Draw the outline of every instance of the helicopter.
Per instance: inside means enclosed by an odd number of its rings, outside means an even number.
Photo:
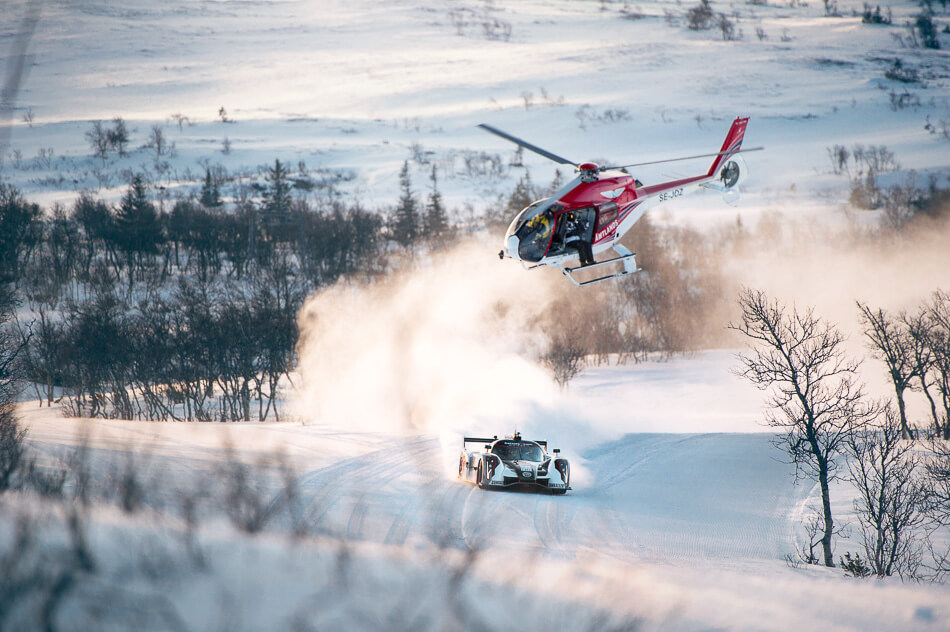
[[[529,269],[545,266],[557,268],[577,286],[589,285],[639,272],[634,254],[619,242],[624,234],[652,207],[702,189],[718,191],[728,203],[735,203],[739,196],[737,186],[746,173],[746,166],[739,153],[760,150],[764,148],[740,149],[749,119],[737,117],[732,123],[719,152],[618,166],[600,166],[592,162],[577,163],[552,153],[487,124],[479,124],[483,129],[560,164],[574,166],[576,177],[548,197],[535,201],[520,212],[508,227],[499,257],[517,260]],[[625,170],[633,167],[709,157],[715,158],[704,174],[646,186]],[[597,262],[593,256],[611,250],[618,256]],[[588,278],[587,270],[605,270],[609,272]],[[575,276],[581,269],[586,273]]]

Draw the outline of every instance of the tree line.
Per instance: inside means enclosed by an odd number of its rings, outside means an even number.
[[[336,202],[317,209],[298,194],[286,166],[278,160],[263,170],[258,200],[245,193],[225,202],[221,184],[208,169],[199,192],[175,201],[167,211],[156,205],[146,179],[135,174],[121,199],[115,205],[84,192],[70,205],[55,204],[45,211],[12,186],[0,183],[0,282],[22,309],[6,312],[22,347],[16,362],[42,402],[63,401],[71,414],[135,419],[238,420],[279,418],[278,386],[295,365],[296,314],[309,292],[342,279],[377,275],[395,267],[403,253],[425,246],[436,248],[450,240],[454,231],[432,174],[432,192],[424,205],[416,197],[404,165],[400,203],[390,215]]]

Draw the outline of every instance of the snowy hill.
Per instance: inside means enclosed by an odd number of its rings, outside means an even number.
[[[757,203],[819,210],[835,207],[821,193],[836,186],[833,178],[815,176],[829,171],[828,146],[887,145],[906,169],[946,171],[946,142],[924,130],[925,121],[949,120],[947,51],[903,47],[899,39],[916,5],[893,6],[893,26],[861,23],[861,3],[837,3],[841,17],[826,17],[822,5],[755,3],[711,6],[734,22],[741,39],[725,42],[719,29],[694,31],[687,28],[686,5],[670,2],[487,1],[438,3],[298,0],[240,4],[179,0],[159,4],[142,2],[45,3],[31,46],[29,71],[16,101],[11,139],[4,165],[5,177],[43,199],[71,199],[77,189],[102,186],[84,134],[92,121],[123,117],[133,129],[131,147],[144,146],[153,125],[160,125],[175,154],[154,161],[147,150],[135,150],[127,159],[110,158],[114,168],[145,169],[171,190],[188,184],[189,171],[201,175],[203,164],[219,164],[235,173],[252,172],[273,159],[341,172],[348,180],[343,190],[371,206],[390,203],[397,193],[396,175],[402,160],[417,158],[440,166],[451,205],[486,204],[495,193],[509,190],[522,171],[506,167],[513,149],[474,127],[479,121],[494,124],[569,157],[630,162],[715,150],[733,116],[752,116],[747,142],[771,149],[754,157],[749,192]],[[27,1],[13,0],[0,39],[0,51],[9,50]],[[884,77],[896,58],[919,74],[917,83],[902,83]],[[555,169],[537,156],[524,157],[537,183],[549,182]],[[502,158],[502,171],[489,178],[471,163],[481,153]],[[645,183],[687,166],[665,167],[640,173]],[[717,202],[705,214],[732,219],[736,213]],[[890,94],[911,94],[908,106],[892,110]],[[53,151],[52,163],[36,158],[40,149]],[[170,170],[157,173],[154,163],[168,161]],[[679,211],[706,206],[680,202]],[[221,152],[226,137],[231,151]]]

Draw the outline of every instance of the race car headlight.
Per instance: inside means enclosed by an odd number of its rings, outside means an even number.
[[[496,457],[492,455],[488,455],[485,460],[487,471],[487,477],[489,480],[493,478],[497,466],[499,461]]]
[[[543,463],[538,467],[537,472],[537,476],[543,476],[547,475],[548,471],[551,461],[549,460]]]

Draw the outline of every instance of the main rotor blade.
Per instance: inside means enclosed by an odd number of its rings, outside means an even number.
[[[526,149],[558,163],[577,167],[579,164],[569,160],[540,148],[510,134],[486,124],[479,124],[478,126],[488,131],[520,146]]]
[[[726,151],[692,156],[645,162],[638,163],[619,166],[601,167],[599,169],[600,171],[615,170],[634,167],[688,160],[711,157],[740,153],[763,150],[765,147],[755,147],[757,148],[742,149],[735,151]]]

